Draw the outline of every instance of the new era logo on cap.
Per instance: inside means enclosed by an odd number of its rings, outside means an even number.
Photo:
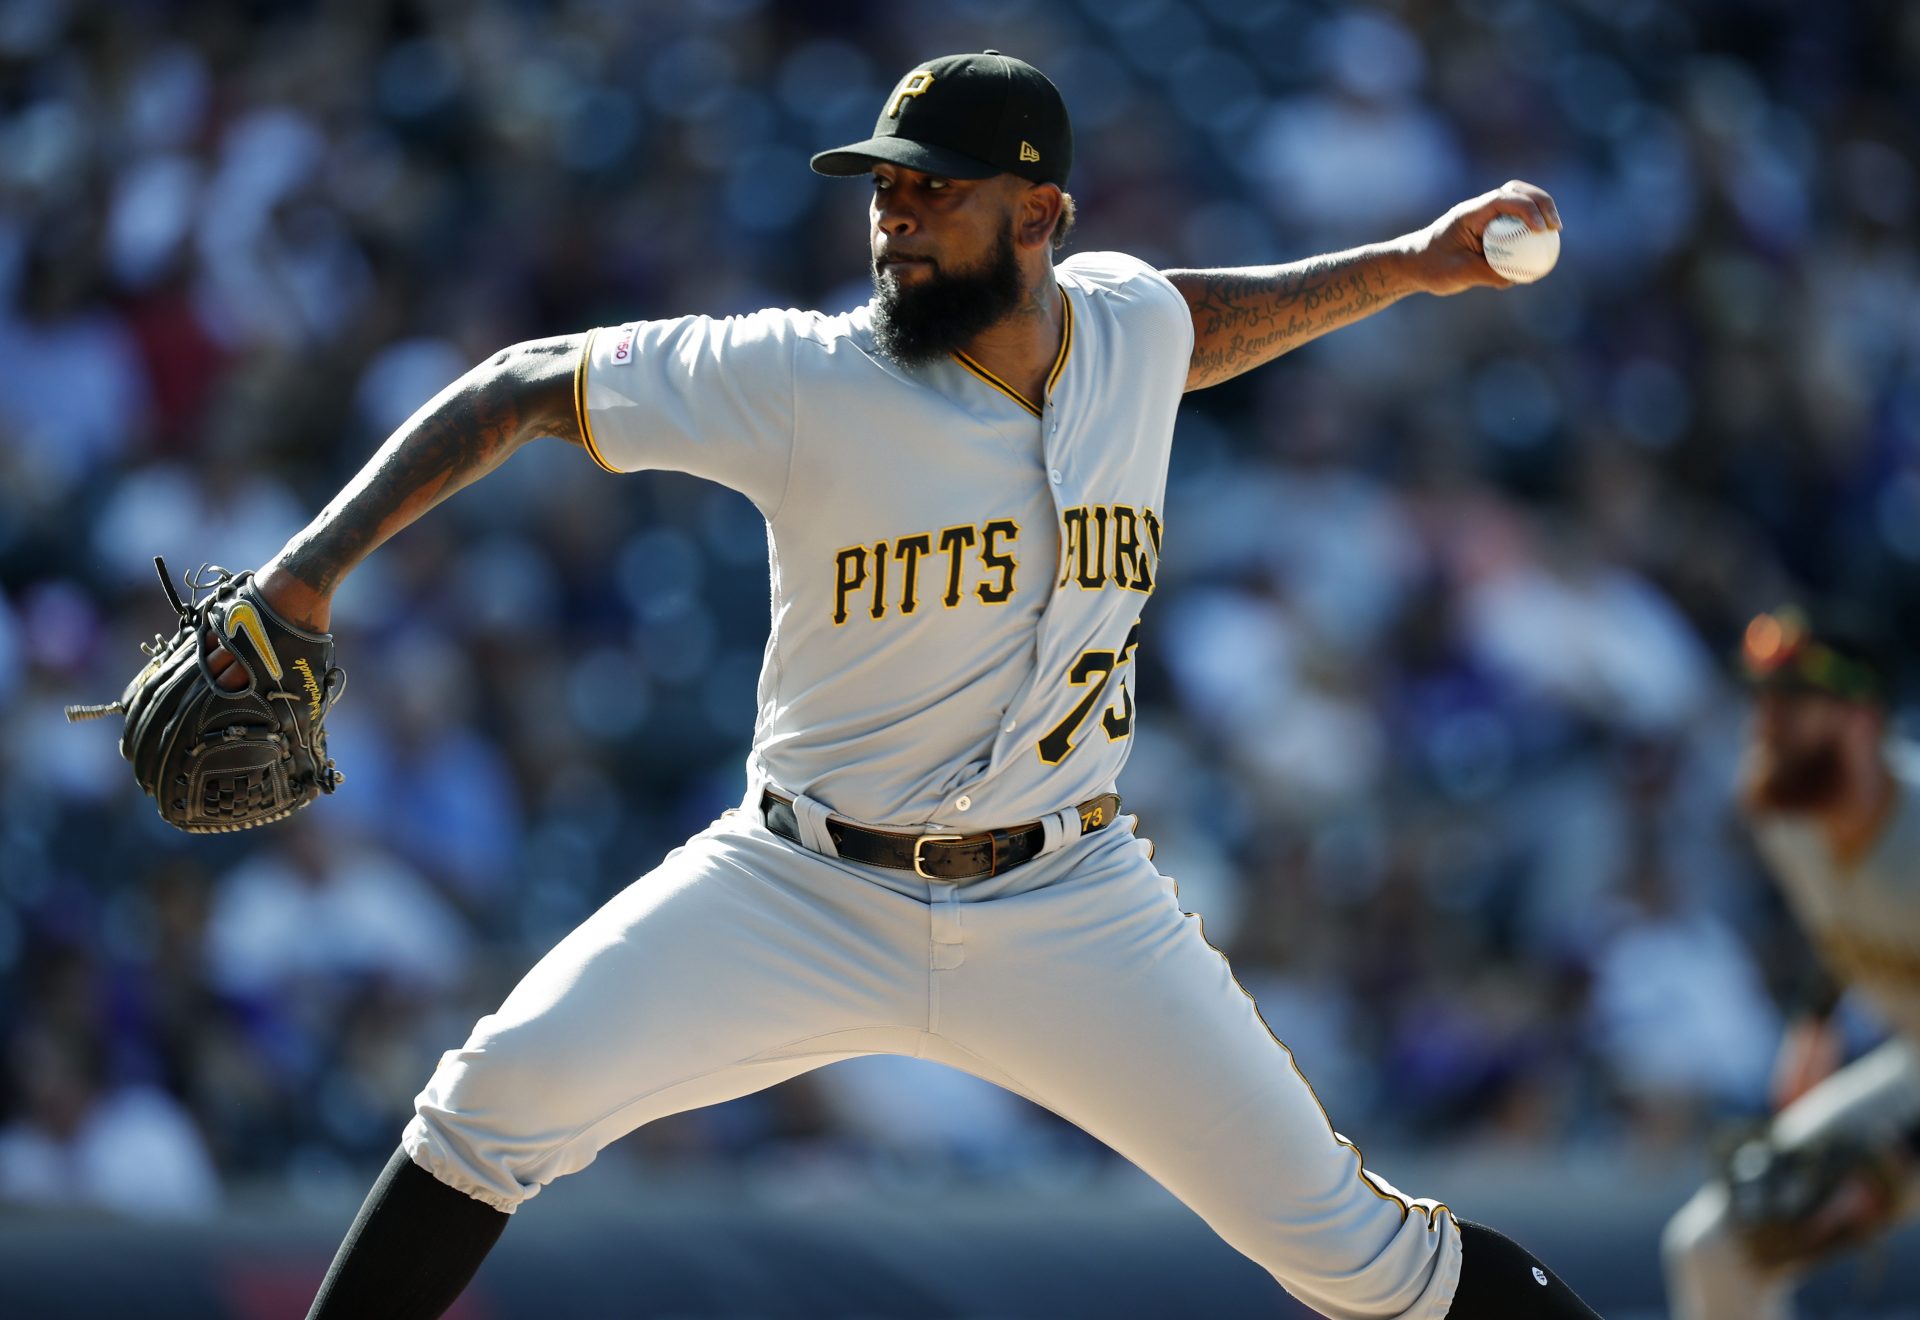
[[[984,178],[1007,172],[1033,181],[1065,185],[1071,165],[1071,129],[1065,105],[1056,87],[1034,66],[995,51],[947,56],[925,63],[906,74],[888,95],[870,138],[812,157],[812,168],[822,174],[846,176],[866,174],[877,160],[952,178]]]

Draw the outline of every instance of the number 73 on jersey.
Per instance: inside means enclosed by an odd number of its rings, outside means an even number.
[[[1085,651],[1068,670],[1067,679],[1072,686],[1085,688],[1086,692],[1067,715],[1035,744],[1040,760],[1049,765],[1059,764],[1078,744],[1082,727],[1102,701],[1117,672],[1134,658],[1141,626],[1136,619],[1121,650],[1093,649]],[[1135,706],[1126,685],[1125,673],[1119,673],[1119,701],[1102,712],[1099,723],[1110,742],[1130,736]]]

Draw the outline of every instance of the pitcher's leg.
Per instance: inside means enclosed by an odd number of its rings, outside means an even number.
[[[655,872],[622,892],[545,956],[495,1013],[481,1020],[463,1050],[449,1052],[417,1101],[415,1119],[342,1245],[311,1312],[325,1320],[430,1320],[463,1289],[516,1207],[553,1178],[585,1166],[607,1142],[653,1118],[742,1095],[838,1058],[917,1044],[925,1006],[926,905],[859,881],[821,859],[793,850],[760,830],[717,827],[675,852]]]
[[[507,1215],[436,1180],[397,1149],[370,1192],[342,1242],[312,1303],[307,1320],[424,1320],[441,1315],[463,1291],[510,1220]]]
[[[1265,1267],[1295,1296],[1330,1317],[1446,1316],[1462,1272],[1462,1235],[1446,1208],[1406,1196],[1363,1165],[1358,1151],[1336,1133],[1301,1072],[1191,918],[1180,913],[1169,883],[1153,871],[1142,844],[1092,844],[1066,875],[1026,892],[970,903],[963,910],[964,949],[953,971],[940,974],[941,1035],[986,1060],[1017,1086],[1116,1149],[1194,1209],[1230,1244]],[[1551,1300],[1523,1268],[1515,1281],[1513,1316],[1592,1314],[1555,1283]],[[1487,1237],[1482,1262],[1504,1250]]]
[[[850,877],[764,833],[715,830],[697,837],[571,932],[531,970],[496,1012],[479,1020],[464,1047],[447,1053],[420,1096],[402,1142],[412,1158],[442,1181],[508,1213],[554,1178],[587,1166],[602,1146],[654,1118],[748,1094],[832,1060],[885,1049],[909,1048],[924,1008],[926,906]]]
[[[1168,882],[1154,872],[1142,845],[1128,839],[1120,846],[1090,844],[1069,874],[1038,889],[964,906],[964,951],[958,967],[940,975],[940,1034],[987,1060],[1028,1092],[1132,1161],[1201,1215],[1227,1242],[1268,1269],[1296,1297],[1332,1317],[1444,1316],[1457,1278],[1461,1248],[1453,1218],[1430,1202],[1415,1202],[1362,1168],[1358,1151],[1337,1136],[1289,1053],[1270,1033],[1191,918],[1180,915]]]

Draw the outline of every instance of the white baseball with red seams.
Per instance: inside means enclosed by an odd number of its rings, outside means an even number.
[[[1556,229],[1533,230],[1518,218],[1502,215],[1489,222],[1482,234],[1483,253],[1490,267],[1503,277],[1518,283],[1531,283],[1543,277],[1553,269],[1560,255],[1561,235]]]

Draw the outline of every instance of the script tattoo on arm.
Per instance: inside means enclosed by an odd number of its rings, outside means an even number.
[[[585,338],[584,334],[524,343],[500,351],[451,384],[398,428],[344,489],[277,555],[273,566],[325,601],[348,572],[382,543],[454,493],[495,469],[525,442],[545,435],[584,445],[575,410],[572,379]]]
[[[1418,289],[1405,272],[1400,251],[1386,247],[1368,247],[1279,266],[1202,270],[1169,270],[1164,273],[1189,303],[1196,340],[1186,387],[1189,391],[1217,384],[1271,360],[1323,334],[1363,318]]]

